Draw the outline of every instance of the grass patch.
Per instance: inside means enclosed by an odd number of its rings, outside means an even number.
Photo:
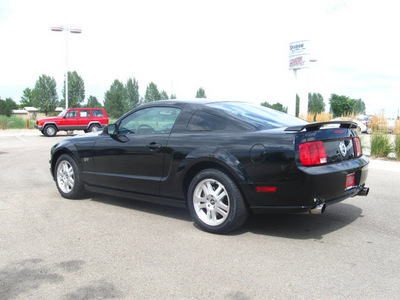
[[[385,134],[381,131],[376,131],[378,132],[373,133],[371,137],[371,154],[372,156],[381,157],[387,157],[390,152],[392,151],[392,147],[389,135]]]
[[[6,129],[26,129],[27,127],[27,120],[21,118],[16,116],[12,116],[8,117],[3,115],[0,115],[0,124],[2,124],[4,120],[5,128]],[[29,128],[32,129],[33,129],[35,124],[36,124],[36,120],[29,120]]]

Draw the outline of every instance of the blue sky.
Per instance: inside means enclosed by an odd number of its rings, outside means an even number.
[[[397,16],[400,6],[396,1],[252,1],[227,1],[223,0],[181,1],[148,0],[144,1],[107,1],[1,0],[0,5],[0,95],[2,99],[9,97],[19,103],[23,90],[27,87],[33,88],[39,76],[45,74],[56,78],[60,99],[66,63],[65,58],[65,34],[50,31],[51,26],[81,27],[82,35],[69,35],[69,70],[76,70],[84,80],[86,88],[86,97],[93,94],[101,101],[115,78],[125,83],[129,77],[135,77],[139,82],[140,94],[144,95],[146,87],[150,82],[156,83],[160,89],[175,94],[180,98],[193,98],[198,88],[203,86],[209,98],[243,100],[258,103],[265,101],[273,103],[280,102],[286,106],[294,105],[296,86],[293,71],[289,71],[289,43],[300,40],[311,40],[312,56],[319,60],[312,64],[310,69],[299,71],[299,86],[301,93],[318,92],[323,95],[328,108],[329,95],[334,93],[364,100],[368,114],[384,111],[386,116],[395,117],[400,109],[400,62],[397,58],[400,45]]]

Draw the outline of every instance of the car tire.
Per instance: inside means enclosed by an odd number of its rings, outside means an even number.
[[[100,128],[101,127],[97,124],[94,124],[90,126],[88,132],[97,132]]]
[[[52,125],[48,125],[44,128],[43,133],[44,135],[48,137],[52,137],[56,135],[57,134],[57,130],[56,126]]]
[[[57,188],[60,193],[64,198],[73,199],[77,199],[81,197],[84,193],[84,185],[81,179],[81,175],[78,167],[74,159],[69,155],[63,153],[57,160],[54,170],[54,176],[56,183]]]
[[[237,186],[229,176],[220,170],[214,169],[205,169],[197,174],[191,181],[188,192],[188,208],[196,224],[205,231],[212,233],[222,234],[230,232],[242,226],[248,215],[248,211],[241,193]]]

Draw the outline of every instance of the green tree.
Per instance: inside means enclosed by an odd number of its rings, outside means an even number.
[[[308,111],[309,113],[314,114],[314,122],[316,118],[316,115],[322,113],[325,109],[325,104],[322,95],[318,93],[308,93]]]
[[[127,110],[127,99],[126,90],[124,86],[120,81],[116,79],[113,83],[110,88],[105,94],[104,107],[108,115],[113,118],[117,118],[123,115]]]
[[[138,81],[134,78],[129,78],[126,85],[127,97],[127,106],[128,110],[129,110],[139,105],[140,100],[139,89]]]
[[[85,98],[85,87],[83,79],[80,77],[76,71],[72,71],[74,72],[68,72],[68,107],[75,108],[76,108],[80,107]],[[61,101],[60,105],[64,107],[65,105],[65,80],[62,91],[62,93],[63,97]]]
[[[167,92],[163,90],[160,94],[161,98],[161,100],[165,100],[169,99],[169,97],[167,93],[165,93]]]
[[[161,95],[158,89],[157,85],[152,82],[147,86],[145,95],[144,100],[145,103],[150,102],[157,101],[161,100]]]
[[[354,106],[354,113],[357,114],[365,114],[366,110],[366,108],[365,104],[361,99],[357,99],[356,101],[355,99]]]
[[[19,107],[21,108],[34,106],[34,99],[33,92],[30,88],[26,88],[23,92],[23,97],[22,95]]]
[[[333,115],[334,118],[346,115],[353,113],[355,100],[349,98],[349,97],[342,95],[340,96],[336,94],[332,94],[330,100],[330,111]]]
[[[102,104],[99,102],[95,96],[90,95],[88,98],[86,106],[88,108],[102,108]]]
[[[58,104],[58,97],[56,87],[56,83],[55,79],[44,74],[39,77],[39,78],[36,82],[34,90],[32,91],[33,95],[33,102],[34,106],[38,107],[43,112],[44,112],[47,116],[48,112],[54,111]]]
[[[282,104],[278,102],[274,104],[271,104],[267,102],[263,102],[262,104],[261,102],[261,105],[266,107],[270,108],[283,112],[287,113],[288,108],[283,106]]]
[[[296,94],[296,107],[295,116],[298,117],[299,117],[300,105],[300,96],[299,98],[298,94]]]
[[[0,99],[0,115],[4,115],[8,117],[10,117],[13,109],[18,109],[18,105],[10,98],[6,98],[5,100]]]
[[[196,98],[207,98],[206,93],[205,95],[205,91],[201,86],[196,93]]]
[[[177,99],[177,98],[176,94],[171,94],[170,99]]]

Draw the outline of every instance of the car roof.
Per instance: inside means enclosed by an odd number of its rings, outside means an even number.
[[[212,103],[251,103],[249,102],[244,101],[226,100],[220,100],[204,98],[196,98],[190,99],[185,98],[187,99],[174,99],[162,100],[150,102],[143,104],[144,105],[156,106],[161,104],[162,105],[176,105],[193,104],[206,105]]]

